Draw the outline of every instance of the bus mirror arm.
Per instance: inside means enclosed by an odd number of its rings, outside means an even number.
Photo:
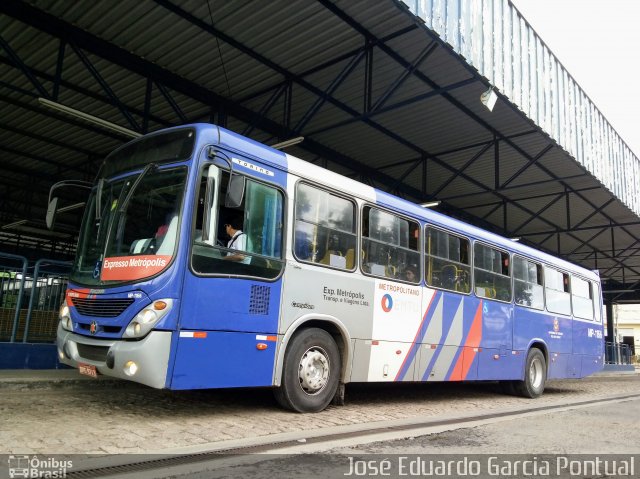
[[[91,183],[79,180],[63,180],[52,185],[49,192],[48,203],[46,217],[46,225],[49,230],[53,229],[55,222],[55,218],[58,211],[58,206],[59,198],[52,193],[57,189],[63,187],[69,187],[89,189],[93,188]],[[76,208],[77,204],[72,207],[66,207],[61,210]]]
[[[224,161],[228,164],[230,172],[229,182],[227,187],[227,191],[225,197],[225,207],[230,208],[237,208],[241,206],[243,198],[245,186],[245,176],[234,174],[233,167],[233,162],[227,155],[220,151],[213,148],[215,147],[210,147],[208,151],[208,158],[213,159],[218,158]]]

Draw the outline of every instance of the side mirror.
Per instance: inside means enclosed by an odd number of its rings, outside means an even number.
[[[52,230],[55,223],[55,219],[58,207],[58,197],[53,197],[49,203],[46,215],[46,225],[49,230]]]
[[[229,208],[237,208],[241,206],[243,198],[245,186],[245,177],[241,175],[232,175],[230,178],[225,199],[225,206]]]

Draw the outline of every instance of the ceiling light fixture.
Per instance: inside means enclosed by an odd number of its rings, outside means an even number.
[[[428,202],[418,205],[424,208],[429,208],[436,207],[440,205],[441,201],[431,201],[433,202]]]
[[[482,93],[480,97],[480,100],[485,106],[489,111],[492,111],[497,101],[498,97],[493,87],[491,85],[488,90]]]
[[[37,100],[43,106],[86,121],[95,125],[132,138],[137,138],[143,135],[142,134],[89,114],[50,100],[41,97]]]
[[[13,227],[22,225],[26,223],[27,223],[28,220],[24,219],[25,220],[19,220],[2,226],[2,229],[5,229]]]
[[[305,140],[303,136],[300,136],[271,145],[270,146],[275,149],[281,150],[287,147],[295,145],[300,143]]]

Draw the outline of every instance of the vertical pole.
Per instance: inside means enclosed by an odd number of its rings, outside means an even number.
[[[611,349],[611,354],[610,361],[615,363],[615,355],[616,357],[615,348],[614,326],[613,323],[613,305],[611,301],[605,302],[607,322],[607,336],[612,346]]]
[[[15,312],[10,342],[15,342],[17,334],[19,319],[20,311],[24,290],[25,279],[27,272],[28,260],[24,257],[15,255],[7,254],[0,253],[0,257],[22,261],[23,265],[18,296],[16,303],[16,310]]]
[[[36,262],[34,270],[32,284],[31,293],[28,308],[27,315],[25,321],[25,327],[22,342],[26,344],[29,328],[30,320],[37,289],[38,283],[39,269],[42,261],[41,259]]]
[[[427,196],[427,158],[425,155],[423,158],[422,179],[421,190],[422,188],[422,196],[424,200]]]
[[[373,46],[369,40],[365,40],[365,47],[366,52],[365,63],[364,93],[363,112],[366,114],[370,112],[372,107],[372,88],[373,66]]]
[[[499,143],[495,132],[493,136],[494,152],[494,189],[497,191],[501,189],[500,182],[500,156]]]
[[[289,80],[285,89],[285,96],[283,108],[283,124],[286,131],[290,131],[291,127],[292,98],[293,89],[293,85],[291,80]]]
[[[568,189],[565,185],[565,192],[566,212],[566,226],[567,230],[571,230],[571,224],[570,203],[570,194]]]
[[[71,266],[71,263],[67,261],[57,261],[53,260],[39,259],[35,265],[33,277],[33,285],[31,294],[26,318],[25,323],[25,327],[22,342],[26,344],[29,331],[31,319],[36,293],[40,269],[40,266],[44,263],[51,265],[66,266]]]
[[[60,84],[62,75],[63,65],[65,52],[66,42],[65,40],[60,40],[59,45],[58,55],[54,80],[53,91],[52,97],[54,101],[58,101]]]
[[[153,84],[152,80],[148,77],[146,85],[145,98],[143,118],[142,133],[148,133],[151,102]]]

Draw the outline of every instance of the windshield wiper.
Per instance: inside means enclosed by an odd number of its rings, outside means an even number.
[[[131,199],[136,189],[148,172],[156,169],[157,165],[154,163],[149,163],[138,176],[130,188],[125,198],[119,206],[119,211],[118,226],[116,231],[116,235],[115,239],[116,243],[120,243],[124,229],[124,214]]]
[[[120,214],[124,213],[129,202],[135,190],[148,172],[157,168],[157,165],[154,163],[149,163],[143,170],[136,179],[131,187],[128,192],[124,200],[120,206]]]

